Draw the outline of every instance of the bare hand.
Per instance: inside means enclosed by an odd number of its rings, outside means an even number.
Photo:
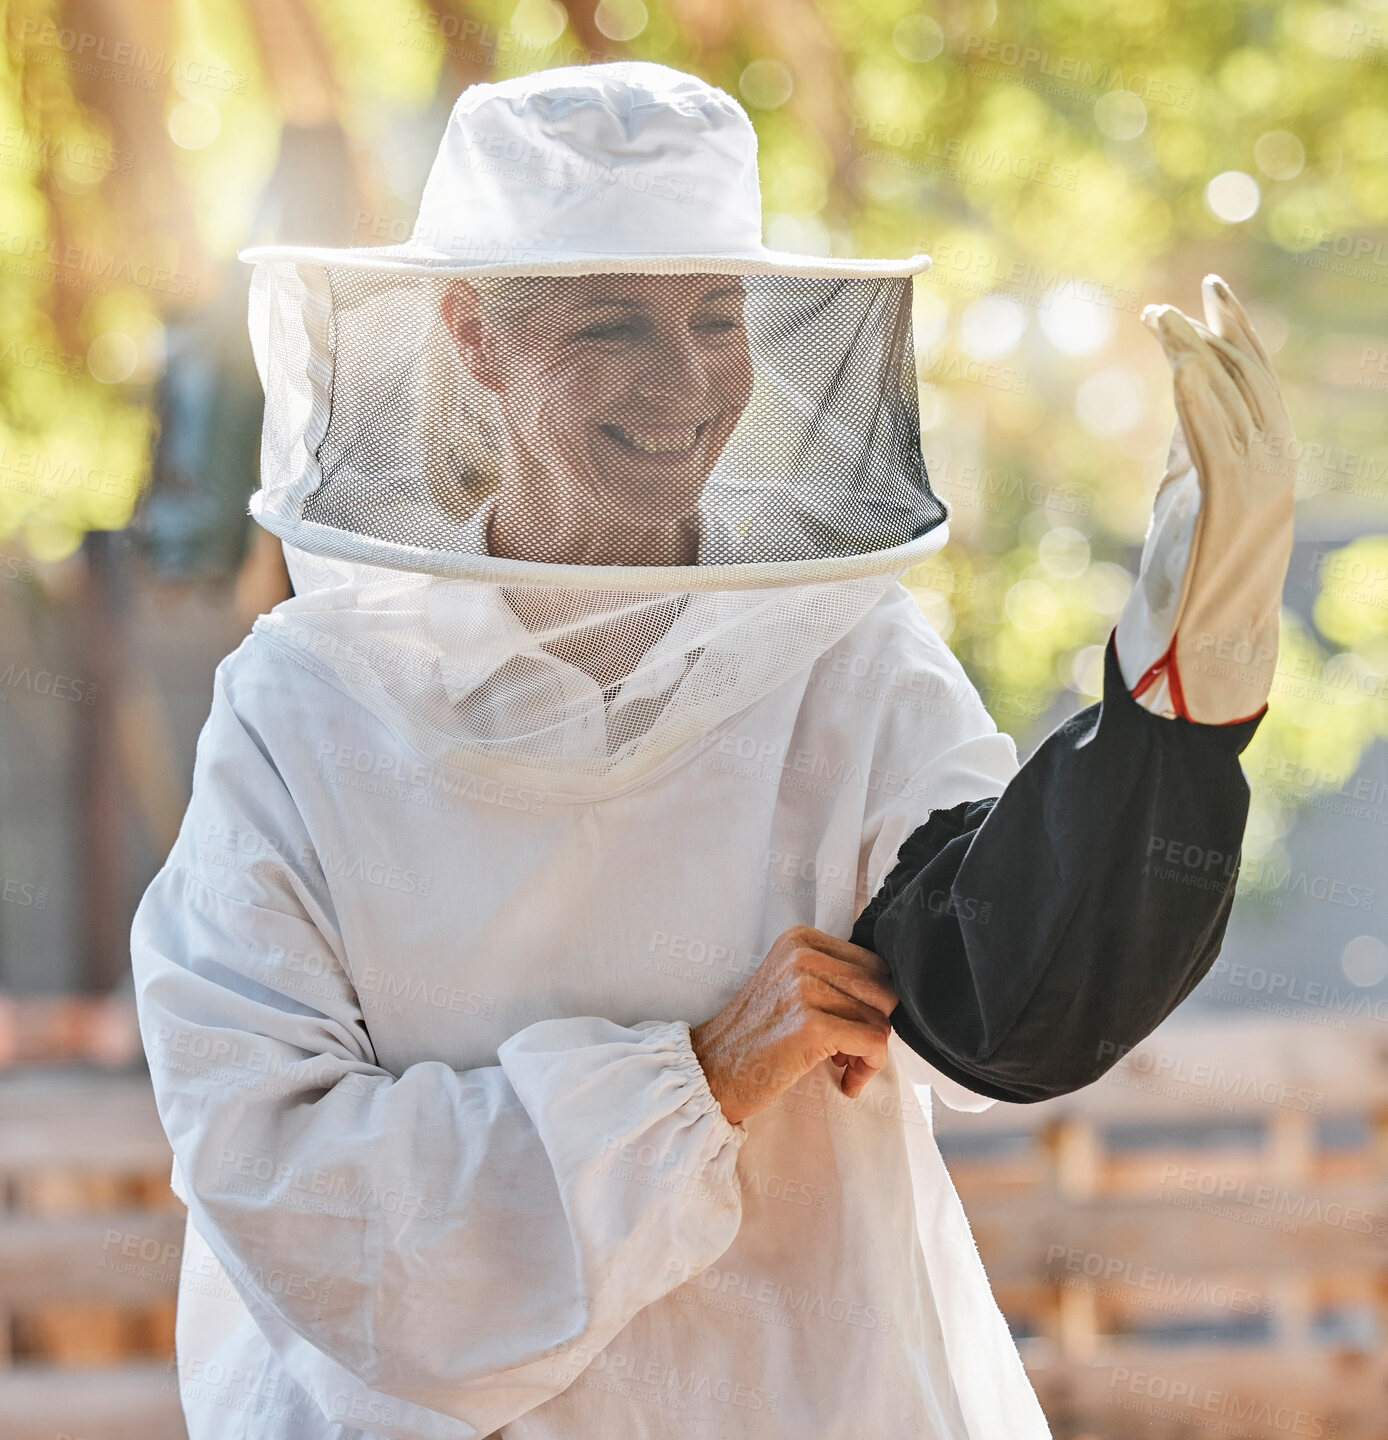
[[[873,952],[807,926],[795,926],[780,935],[757,970],[721,1012],[691,1029],[691,1043],[723,1112],[734,1125],[763,1109],[819,1063],[828,1058],[844,1069],[840,1089],[853,1099],[886,1063],[891,1014],[897,1003],[885,962]]]

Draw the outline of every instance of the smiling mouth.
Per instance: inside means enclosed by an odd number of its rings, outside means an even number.
[[[648,454],[683,454],[693,450],[700,440],[708,421],[694,426],[649,428],[619,426],[605,423],[597,427],[607,436],[627,448]]]

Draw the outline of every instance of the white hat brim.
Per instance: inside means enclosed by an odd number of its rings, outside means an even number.
[[[354,247],[259,245],[238,250],[237,258],[248,264],[280,260],[323,266],[329,265],[423,275],[464,276],[471,274],[518,275],[557,275],[583,273],[691,274],[706,273],[787,275],[833,278],[872,277],[902,277],[925,273],[931,267],[931,258],[923,253],[900,259],[826,257],[761,248],[752,251],[712,255],[612,254],[577,255],[573,252],[530,252],[523,261],[471,260],[406,243],[397,245]]]

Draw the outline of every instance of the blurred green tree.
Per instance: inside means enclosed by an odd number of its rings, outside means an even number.
[[[953,513],[950,547],[907,578],[926,612],[959,653],[1002,724],[1026,744],[1097,690],[1101,647],[1129,588],[1172,421],[1167,363],[1137,318],[1148,301],[1197,305],[1199,276],[1214,268],[1244,296],[1278,362],[1301,441],[1299,532],[1318,547],[1288,610],[1275,704],[1246,759],[1257,777],[1263,756],[1295,757],[1297,783],[1257,785],[1250,849],[1276,847],[1296,800],[1343,783],[1373,740],[1388,733],[1385,549],[1388,481],[1388,14],[1381,1],[1201,4],[1193,0],[937,0],[760,0],[289,0],[133,5],[117,14],[88,0],[10,0],[0,95],[0,203],[7,221],[0,258],[0,530],[45,560],[71,553],[88,529],[126,526],[152,471],[158,384],[174,327],[214,304],[236,249],[255,238],[295,239],[331,208],[331,243],[372,243],[406,236],[433,144],[452,97],[473,80],[588,60],[646,57],[696,71],[742,99],[759,131],[768,241],[791,250],[933,254],[934,271],[917,284],[916,328],[927,461]],[[339,170],[314,162],[285,178],[286,135],[338,136]]]

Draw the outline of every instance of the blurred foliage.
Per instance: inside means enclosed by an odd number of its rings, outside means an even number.
[[[212,301],[222,268],[252,236],[285,122],[340,124],[359,174],[358,244],[404,237],[450,101],[471,81],[593,59],[647,57],[696,71],[741,98],[759,130],[768,242],[787,249],[866,254],[932,253],[935,269],[916,285],[924,436],[932,476],[953,509],[951,545],[908,578],[925,610],[958,652],[1003,725],[1026,744],[1097,690],[1103,644],[1127,593],[1173,419],[1166,362],[1138,318],[1150,300],[1197,307],[1199,276],[1216,269],[1242,294],[1276,357],[1302,444],[1299,527],[1322,545],[1303,599],[1288,612],[1275,702],[1245,759],[1257,786],[1251,847],[1275,846],[1296,797],[1334,786],[1385,731],[1388,499],[1388,0],[1208,4],[1193,0],[943,0],[922,6],[903,0],[573,0],[239,0],[132,0],[130,36],[94,3],[10,0],[0,95],[0,354],[0,529],[46,560],[71,552],[87,528],[125,525],[150,470],[152,401],[166,354],[166,325]],[[1272,756],[1296,757],[1300,787],[1258,782]]]

